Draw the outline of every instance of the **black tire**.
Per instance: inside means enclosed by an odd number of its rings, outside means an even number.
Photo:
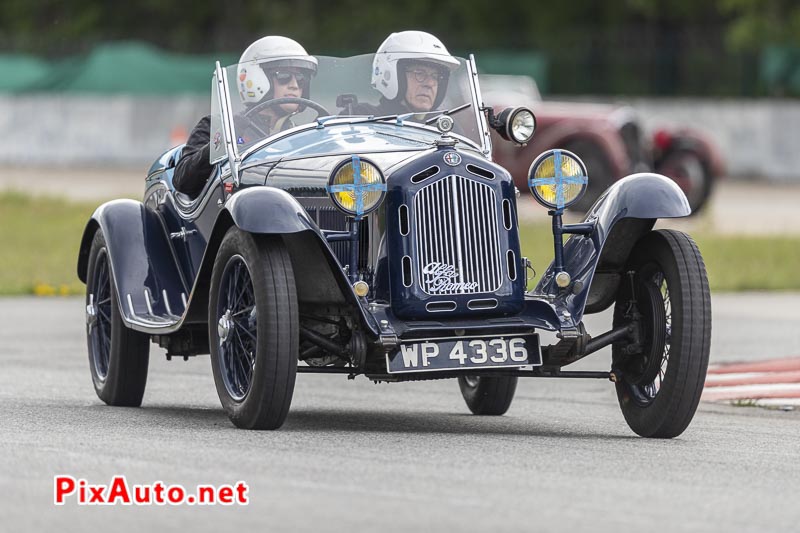
[[[622,379],[616,383],[617,396],[625,419],[632,430],[643,437],[670,438],[680,435],[689,425],[697,408],[704,385],[709,358],[711,329],[711,307],[709,287],[704,262],[694,241],[685,233],[672,230],[651,231],[637,243],[629,259],[627,270],[635,272],[632,283],[628,275],[622,278],[615,305],[613,324],[618,327],[628,323],[632,284],[636,288],[637,309],[642,314],[643,338],[641,349],[626,353],[629,348],[622,343],[615,343],[612,348],[613,366],[622,372]],[[664,309],[647,307],[651,301]]]
[[[509,408],[513,400],[517,384],[518,378],[511,376],[486,377],[468,376],[459,376],[458,381],[460,390],[467,405],[473,414],[497,416],[505,414]]]
[[[713,179],[707,165],[695,151],[684,149],[679,149],[667,154],[659,163],[656,171],[672,179],[680,186],[687,198],[692,209],[692,214],[697,214],[704,207],[711,195],[713,188]]]
[[[107,247],[101,229],[94,234],[88,261],[86,304],[88,353],[92,380],[97,396],[108,405],[137,407],[141,405],[146,385],[149,361],[149,336],[126,327],[122,320]]]
[[[614,182],[616,177],[612,175],[612,167],[608,157],[599,146],[592,142],[583,140],[577,140],[565,144],[564,149],[575,153],[585,164],[589,178],[586,191],[582,197],[568,209],[575,211],[582,212],[588,211],[601,194]]]
[[[209,302],[209,337],[212,367],[217,391],[222,405],[234,425],[247,429],[277,429],[284,423],[291,403],[295,383],[299,342],[299,320],[295,282],[290,257],[280,237],[254,235],[233,227],[228,231],[221,244],[213,268]]]

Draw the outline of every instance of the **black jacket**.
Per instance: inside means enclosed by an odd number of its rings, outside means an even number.
[[[210,163],[210,149],[209,145],[210,137],[210,115],[201,119],[191,132],[175,170],[173,178],[173,185],[176,190],[192,197],[199,195],[213,171],[213,167]]]
[[[175,170],[173,177],[173,185],[176,190],[195,198],[201,193],[214,168],[210,163],[210,115],[201,119],[191,132]],[[237,132],[241,131],[246,139],[252,135],[253,139],[261,138],[265,133],[269,133],[269,129],[265,124],[260,124],[261,131],[257,131],[250,125],[253,123],[234,116],[234,120],[242,122],[237,127]],[[295,126],[287,115],[279,121],[277,127],[282,131]]]

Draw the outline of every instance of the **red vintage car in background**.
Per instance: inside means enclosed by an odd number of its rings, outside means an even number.
[[[533,78],[526,76],[496,75],[480,75],[480,81],[485,103],[498,111],[506,107],[525,105],[533,110],[536,116],[536,134],[526,147],[520,148],[504,142],[494,142],[493,159],[511,172],[519,188],[527,188],[526,178],[532,161],[542,152],[558,147],[575,152],[586,164],[591,177],[587,192],[575,208],[586,211],[602,192],[615,181],[633,172],[654,171],[672,178],[686,194],[694,213],[698,212],[710,197],[715,180],[724,175],[725,167],[718,149],[702,134],[689,128],[661,129],[648,133],[644,132],[633,108],[625,105],[570,102],[544,101]]]

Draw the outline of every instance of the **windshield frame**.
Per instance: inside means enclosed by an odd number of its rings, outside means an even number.
[[[387,117],[363,115],[337,115],[318,117],[313,121],[268,136],[255,142],[240,153],[234,141],[233,108],[227,73],[231,66],[221,69],[217,61],[218,68],[214,76],[216,85],[222,130],[229,160],[235,168],[234,174],[238,176],[240,163],[246,160],[249,156],[282,139],[312,129],[323,128],[336,125],[359,124],[374,122],[390,123],[406,128],[441,134],[435,127],[421,123],[397,120],[393,115]],[[466,68],[467,84],[469,91],[469,101],[463,103],[470,103],[479,135],[480,141],[456,134],[449,133],[449,137],[467,145],[471,150],[476,150],[491,160],[491,142],[483,102],[481,98],[474,57],[471,53],[468,59],[462,59]],[[212,93],[212,117],[216,115]],[[213,163],[219,163],[223,158],[218,157]],[[437,115],[432,114],[433,119]]]

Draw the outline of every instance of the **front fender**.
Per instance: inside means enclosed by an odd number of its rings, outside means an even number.
[[[373,316],[361,304],[334,253],[316,224],[293,196],[283,190],[266,186],[245,189],[231,196],[217,220],[197,278],[190,307],[189,317],[198,321],[202,319],[206,311],[207,299],[199,297],[210,289],[210,280],[217,251],[226,233],[232,225],[250,233],[280,235],[287,247],[291,258],[297,287],[298,299],[301,303],[312,305],[336,304],[349,306],[354,309],[364,329],[375,338],[380,332]]]
[[[259,186],[245,189],[233,195],[226,203],[225,208],[230,214],[236,226],[245,231],[253,233],[270,234],[280,234],[295,233],[317,228],[305,210],[296,199],[284,190],[267,186]]]
[[[616,291],[632,248],[640,238],[651,230],[657,219],[684,217],[692,213],[684,193],[673,181],[661,175],[650,173],[640,173],[623,178],[607,189],[586,215],[584,222],[595,224],[593,231],[587,235],[574,235],[564,244],[564,268],[573,281],[567,290],[560,290],[555,283],[555,273],[552,262],[534,291],[535,294],[553,297],[559,315],[570,317],[574,323],[580,322],[584,313],[592,313],[604,310],[614,302]]]
[[[99,229],[103,232],[110,262],[113,281],[117,290],[118,303],[123,319],[128,326],[143,331],[152,328],[168,327],[183,314],[187,288],[178,268],[165,230],[158,215],[137,201],[123,199],[106,202],[96,210],[84,230],[78,257],[78,276],[83,282],[87,281],[89,255],[95,232]]]

